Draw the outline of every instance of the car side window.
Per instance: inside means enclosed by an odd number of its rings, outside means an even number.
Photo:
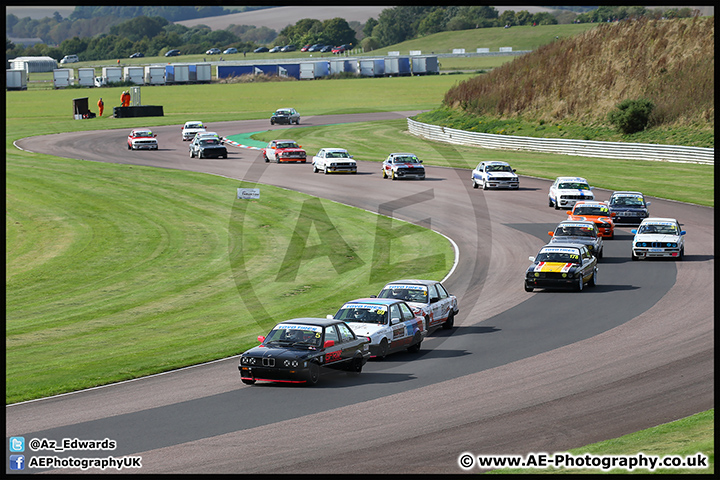
[[[431,303],[434,300],[439,298],[435,285],[430,285],[428,295],[428,299]]]
[[[442,299],[446,298],[449,296],[447,292],[442,285],[438,283],[438,284],[435,285],[437,288],[439,298]]]
[[[399,304],[399,306],[402,316],[402,320],[404,321],[411,320],[415,317],[408,305],[404,304]]]
[[[334,325],[331,325],[325,328],[325,341],[333,340],[335,343],[339,343],[339,339],[338,334]]]
[[[343,324],[338,324],[337,326],[340,332],[340,336],[342,340],[342,342],[347,342],[351,341],[355,339],[354,335],[347,325]]]
[[[398,304],[394,304],[390,306],[390,311],[389,309],[390,314],[390,318],[391,320],[397,318],[399,318],[402,322],[402,316],[400,312],[400,309]]]

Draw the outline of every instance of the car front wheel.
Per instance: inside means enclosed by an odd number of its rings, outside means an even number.
[[[307,374],[306,381],[307,385],[315,385],[318,383],[320,375],[320,368],[318,364],[314,363],[310,363]]]

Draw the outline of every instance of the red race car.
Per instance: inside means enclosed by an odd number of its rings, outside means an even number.
[[[272,140],[262,151],[265,162],[273,161],[277,163],[284,162],[297,162],[306,163],[306,151],[293,140]]]

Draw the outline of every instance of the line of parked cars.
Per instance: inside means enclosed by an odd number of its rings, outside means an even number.
[[[438,328],[451,329],[459,310],[457,298],[449,293],[440,282],[429,280],[400,280],[387,284],[377,296],[356,299],[344,303],[334,315],[328,315],[324,318],[297,318],[278,323],[267,335],[258,337],[259,345],[246,351],[241,355],[238,367],[242,382],[249,385],[262,381],[316,385],[322,373],[340,369],[351,375],[359,375],[369,358],[374,357],[381,360],[390,354],[401,351],[418,352],[424,339]]]

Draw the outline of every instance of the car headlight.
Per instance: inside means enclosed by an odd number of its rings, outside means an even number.
[[[667,243],[667,247],[669,247],[673,248],[677,247],[677,243],[669,242]]]
[[[241,363],[247,365],[254,365],[256,362],[256,358],[252,357],[242,357],[241,359]]]
[[[287,359],[289,360],[284,360],[283,364],[285,367],[289,367],[296,368],[298,365],[298,361],[296,360],[291,360]]]

